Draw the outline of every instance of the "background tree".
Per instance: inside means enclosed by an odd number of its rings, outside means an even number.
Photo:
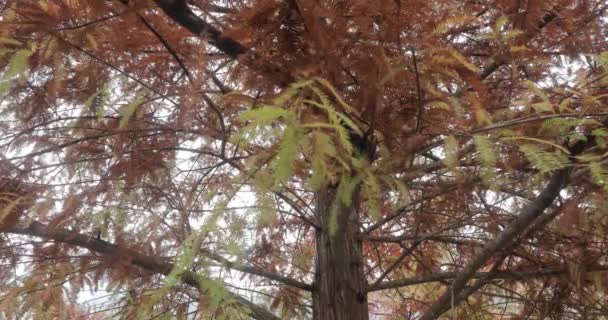
[[[0,308],[5,318],[129,318],[386,319],[486,318],[601,319],[608,313],[607,208],[608,173],[606,169],[608,110],[607,2],[600,0],[395,1],[211,0],[91,0],[15,1],[1,2],[0,46],[0,147],[1,237]],[[108,290],[109,309],[89,313],[81,306],[83,290]]]

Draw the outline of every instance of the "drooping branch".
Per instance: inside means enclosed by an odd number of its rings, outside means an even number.
[[[149,256],[142,254],[138,251],[127,248],[123,248],[111,243],[92,237],[63,229],[51,229],[46,225],[33,220],[28,226],[22,227],[16,226],[0,230],[1,233],[8,233],[39,237],[41,238],[85,248],[94,252],[108,256],[121,257],[127,257],[132,265],[157,274],[168,275],[174,267],[172,264],[163,261],[157,257]],[[235,300],[238,304],[249,309],[253,318],[260,320],[278,320],[280,319],[263,307],[256,304],[234,293],[228,292],[230,298]],[[193,272],[189,271],[184,271],[181,276],[181,282],[195,288],[200,291],[200,276]]]

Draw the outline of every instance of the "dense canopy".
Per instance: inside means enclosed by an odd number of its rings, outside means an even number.
[[[605,0],[63,0],[0,0],[0,261],[0,319],[309,319],[322,320],[414,319],[605,319],[608,311],[608,4]]]

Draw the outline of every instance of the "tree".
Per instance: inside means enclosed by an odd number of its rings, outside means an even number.
[[[607,170],[608,103],[607,2],[599,0],[500,1],[313,1],[95,0],[7,1],[1,5],[0,52],[0,115],[0,185],[2,262],[0,308],[7,319],[69,317],[266,319],[458,319],[477,318],[600,319],[608,313]],[[87,315],[80,303],[83,290],[108,289],[111,308]]]

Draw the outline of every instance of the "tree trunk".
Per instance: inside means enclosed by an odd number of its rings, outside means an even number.
[[[336,188],[330,187],[316,193],[316,216],[322,228],[316,232],[316,251],[315,286],[313,293],[313,320],[369,320],[367,298],[365,291],[366,282],[363,271],[361,245],[361,241],[357,239],[358,219],[354,206],[339,205],[336,214],[337,226],[335,234],[330,234],[330,215],[336,192]]]

